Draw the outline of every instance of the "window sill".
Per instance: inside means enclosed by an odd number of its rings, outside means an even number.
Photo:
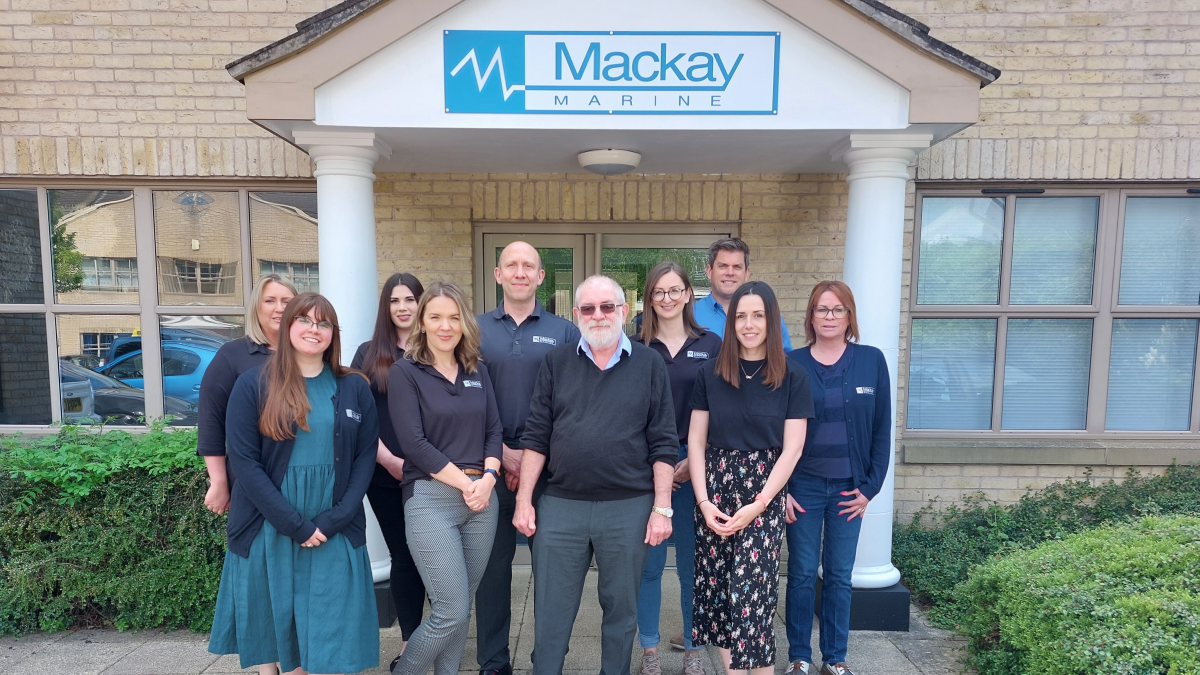
[[[1043,439],[998,440],[992,439],[920,439],[902,440],[903,460],[905,464],[987,464],[1113,466],[1165,466],[1175,463],[1188,464],[1200,462],[1200,438],[1173,440],[1141,440],[1119,439],[1083,440]]]

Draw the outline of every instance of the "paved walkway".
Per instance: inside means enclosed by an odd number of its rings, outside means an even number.
[[[239,668],[236,656],[217,656],[207,652],[207,636],[186,631],[123,633],[112,630],[82,630],[69,632],[0,638],[0,675],[151,675],[250,673]],[[957,675],[962,669],[961,644],[948,633],[931,627],[914,609],[909,633],[856,631],[851,633],[848,658],[857,675]],[[564,675],[593,675],[598,671],[601,614],[596,597],[594,570],[589,576],[583,603],[575,627]],[[533,639],[533,611],[530,569],[515,569],[514,573],[512,645],[516,674],[529,675]],[[664,576],[662,630],[664,638],[681,633],[682,622],[678,608],[678,586],[669,570]],[[386,666],[399,649],[401,636],[397,627],[381,630],[380,667],[368,673],[386,673]],[[677,675],[682,671],[682,652],[663,648],[663,673]],[[474,632],[473,628],[462,659],[462,672],[476,672]],[[781,615],[777,615],[775,628],[780,646],[780,660],[775,670],[780,673],[786,668],[786,642]],[[708,649],[707,675],[723,674],[716,653]],[[640,648],[631,655],[633,674],[637,674],[640,663]]]

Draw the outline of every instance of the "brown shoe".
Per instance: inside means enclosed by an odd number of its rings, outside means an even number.
[[[639,675],[662,675],[661,666],[661,660],[658,652],[649,653],[648,651],[643,653]]]
[[[672,648],[676,649],[681,650],[685,649],[684,635],[680,634],[671,638],[668,643]]]
[[[831,663],[824,663],[820,672],[820,675],[854,675],[845,662]]]

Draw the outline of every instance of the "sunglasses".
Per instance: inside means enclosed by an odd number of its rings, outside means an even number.
[[[603,303],[599,305],[594,305],[588,304],[579,306],[577,309],[582,316],[592,316],[595,312],[597,308],[605,315],[610,315],[616,310],[617,306],[615,303]]]

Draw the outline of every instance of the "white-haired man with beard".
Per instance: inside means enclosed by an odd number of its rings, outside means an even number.
[[[671,485],[679,448],[666,362],[652,349],[629,341],[622,330],[628,310],[621,287],[609,277],[591,276],[576,289],[574,315],[582,335],[578,343],[560,346],[547,354],[541,366],[522,440],[524,452],[513,524],[531,539],[535,593],[535,638],[532,675],[561,675],[589,564],[594,554],[598,570],[598,594],[603,613],[600,675],[628,675],[637,622],[637,594],[649,547],[666,540],[671,532]],[[533,488],[544,466],[551,476],[535,510]]]

